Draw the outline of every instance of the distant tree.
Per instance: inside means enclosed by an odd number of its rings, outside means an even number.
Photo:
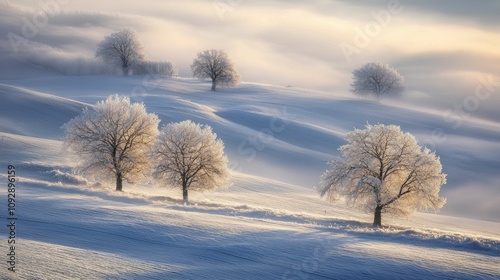
[[[173,187],[178,187],[182,188],[184,202],[189,204],[188,195],[188,190],[202,191],[225,187],[230,174],[227,165],[228,160],[224,153],[224,144],[217,136],[208,125],[202,126],[191,121],[184,121],[179,123],[171,123],[163,127],[153,149],[153,159],[156,164],[154,176],[158,180],[164,180]]]
[[[405,89],[405,84],[403,76],[400,75],[397,70],[389,66],[389,65],[376,62],[371,62],[365,64],[361,67],[353,71],[353,80],[351,84],[351,92],[363,96],[371,94],[379,98],[385,95],[392,96],[399,96]]]
[[[144,63],[143,64],[143,74],[158,76],[170,77],[177,76],[178,74],[178,70],[177,66],[173,63],[169,61],[148,61]]]
[[[386,126],[381,124],[373,126],[368,124],[364,130],[357,129],[347,134],[346,139],[348,143],[340,148],[341,154],[341,159],[336,159],[329,162],[331,168],[322,175],[318,190],[321,196],[326,196],[332,202],[342,197],[350,206],[374,213],[374,226],[381,226],[382,218],[382,213],[410,216],[416,209],[424,209],[431,208],[437,210],[445,204],[445,199],[439,196],[440,187],[446,183],[446,175],[441,172],[442,168],[439,158],[427,148],[423,149],[417,145],[416,139],[410,133],[403,133],[398,126],[392,125]]]
[[[96,52],[96,57],[102,58],[105,62],[118,67],[121,67],[124,75],[128,75],[130,69],[131,70],[136,69],[141,66],[144,61],[143,45],[138,38],[137,32],[131,28],[124,28],[108,36],[98,45]]]
[[[93,109],[85,109],[82,114],[71,120],[63,126],[65,133],[64,141],[66,148],[73,156],[76,161],[78,172],[103,180],[116,180],[116,190],[121,192],[123,179],[132,182],[147,173],[150,160],[147,156],[147,152],[153,145],[158,132],[159,119],[156,114],[148,114],[143,103],[130,104],[130,98],[114,95],[109,97],[104,101],[98,102]]]
[[[211,90],[215,92],[217,84],[218,85],[236,86],[240,81],[240,77],[233,63],[224,51],[212,49],[213,50],[206,50],[198,54],[191,66],[193,72],[193,76],[202,79],[210,78],[212,81],[212,85]]]

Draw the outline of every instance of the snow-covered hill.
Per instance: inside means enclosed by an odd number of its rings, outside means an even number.
[[[17,173],[17,204],[16,275],[9,273],[4,260],[0,275],[2,279],[354,279],[434,279],[438,278],[493,279],[500,277],[500,225],[498,220],[500,197],[499,181],[500,123],[469,118],[459,129],[452,129],[439,112],[416,108],[404,103],[375,103],[340,93],[317,92],[305,89],[246,83],[236,88],[212,93],[207,83],[185,78],[159,79],[147,77],[92,76],[72,77],[42,72],[28,78],[12,75],[0,81],[0,163],[4,168],[0,180],[7,182],[7,164],[15,165]],[[210,125],[224,142],[234,175],[232,188],[211,193],[191,193],[190,197],[194,205],[182,206],[180,191],[151,185],[146,182],[140,185],[125,185],[123,194],[114,192],[111,187],[71,174],[71,164],[62,152],[60,127],[83,109],[115,92],[145,103],[149,112],[156,112],[164,123],[188,119]],[[332,205],[319,198],[312,188],[326,167],[325,162],[337,154],[346,132],[364,126],[367,122],[398,125],[438,151],[449,180],[441,191],[449,201],[440,215],[419,213],[410,221],[383,216],[386,228],[379,230],[370,227],[372,216],[338,205]],[[5,228],[1,233],[0,251],[4,257],[8,249]],[[447,134],[444,141],[430,141],[436,128]],[[7,209],[3,203],[0,219],[7,221]],[[17,66],[34,74],[31,66]]]

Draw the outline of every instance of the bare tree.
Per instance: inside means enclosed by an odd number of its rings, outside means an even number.
[[[169,61],[147,61],[143,63],[142,72],[143,74],[157,76],[171,77],[179,75],[178,74],[178,70],[177,66],[173,63]]]
[[[143,46],[139,39],[136,31],[131,28],[124,28],[108,36],[98,45],[96,52],[96,57],[102,58],[105,62],[118,67],[121,67],[124,75],[128,75],[129,71],[141,65],[144,60]]]
[[[82,114],[71,120],[63,126],[65,133],[64,143],[67,149],[73,156],[77,164],[76,168],[78,172],[103,180],[116,180],[116,190],[121,192],[123,179],[132,182],[147,173],[150,161],[146,154],[152,146],[157,135],[159,120],[156,114],[148,114],[143,103],[130,104],[130,98],[114,95],[109,97],[104,101],[98,102],[93,109],[85,109]]]
[[[182,187],[183,199],[185,203],[189,203],[188,196],[188,190],[210,190],[226,186],[230,175],[227,165],[227,158],[224,154],[224,144],[217,136],[208,125],[202,126],[191,121],[185,121],[178,123],[171,123],[163,127],[159,136],[153,149],[153,158],[156,163],[156,167],[154,172],[156,180],[164,180],[173,187]]]
[[[361,67],[353,71],[353,80],[351,84],[351,92],[363,96],[372,94],[379,98],[385,95],[389,95],[396,96],[401,94],[405,89],[404,77],[400,75],[397,70],[389,66],[390,65],[375,62],[371,62],[365,64]]]
[[[422,149],[411,134],[402,132],[398,126],[391,125],[387,126],[381,124],[373,126],[368,124],[364,130],[355,130],[349,133],[346,138],[348,144],[340,147],[341,159],[336,159],[329,162],[331,168],[322,175],[318,190],[322,196],[326,196],[332,202],[344,197],[349,205],[374,214],[374,226],[381,226],[382,218],[382,213],[409,216],[417,209],[440,209],[445,203],[445,199],[439,196],[440,187],[446,183],[446,175],[441,172],[442,168],[439,158],[427,148]]]
[[[193,76],[202,79],[210,78],[212,81],[212,85],[211,90],[215,92],[217,84],[218,85],[236,86],[240,81],[240,77],[233,63],[225,52],[221,50],[211,49],[213,50],[206,50],[198,54],[191,66],[193,72]]]

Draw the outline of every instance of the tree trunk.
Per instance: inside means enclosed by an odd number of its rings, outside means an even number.
[[[212,91],[216,91],[216,81],[214,80],[212,80],[212,85],[211,89]]]
[[[124,72],[122,72],[124,76],[128,76],[129,69],[129,65],[128,60],[124,57],[122,55],[121,59],[122,65],[122,71]]]
[[[380,227],[382,226],[381,221],[381,213],[382,207],[378,206],[377,206],[375,210],[374,217],[374,221],[373,226]]]
[[[122,191],[122,173],[117,173],[116,178],[116,191]]]
[[[183,188],[183,203],[185,204],[189,204],[188,195],[188,191],[187,186],[184,185]]]

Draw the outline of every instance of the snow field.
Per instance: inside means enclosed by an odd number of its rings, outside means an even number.
[[[28,80],[18,79],[0,81],[0,164],[14,164],[19,172],[18,195],[19,226],[18,269],[15,278],[2,269],[0,278],[13,279],[139,279],[354,279],[378,278],[433,279],[439,278],[492,279],[500,277],[500,227],[499,222],[448,216],[460,214],[464,204],[456,205],[451,199],[441,215],[417,213],[410,221],[383,216],[384,229],[371,228],[372,216],[321,200],[312,188],[326,167],[325,162],[336,154],[346,132],[367,123],[395,123],[421,140],[435,127],[444,127],[439,115],[395,105],[376,104],[340,94],[328,94],[301,89],[246,83],[237,88],[209,94],[207,83],[181,78],[165,80],[140,77],[66,77],[54,75],[40,75]],[[89,106],[114,93],[129,95],[133,101],[144,101],[149,112],[156,112],[164,124],[188,119],[210,125],[224,142],[233,170],[232,187],[211,193],[190,193],[191,206],[183,205],[180,190],[154,185],[147,180],[137,185],[124,184],[124,193],[115,193],[112,186],[90,181],[71,172],[71,163],[62,151],[60,126]],[[473,204],[496,199],[497,189],[489,187],[498,181],[493,172],[500,164],[494,156],[500,149],[500,135],[497,124],[472,121],[458,131],[448,130],[449,141],[437,148],[450,182],[442,188],[445,197],[474,187],[476,196],[465,206],[494,220],[498,207],[480,208]],[[0,242],[0,252],[6,252],[6,242]],[[6,211],[1,210],[0,219],[6,220]]]

